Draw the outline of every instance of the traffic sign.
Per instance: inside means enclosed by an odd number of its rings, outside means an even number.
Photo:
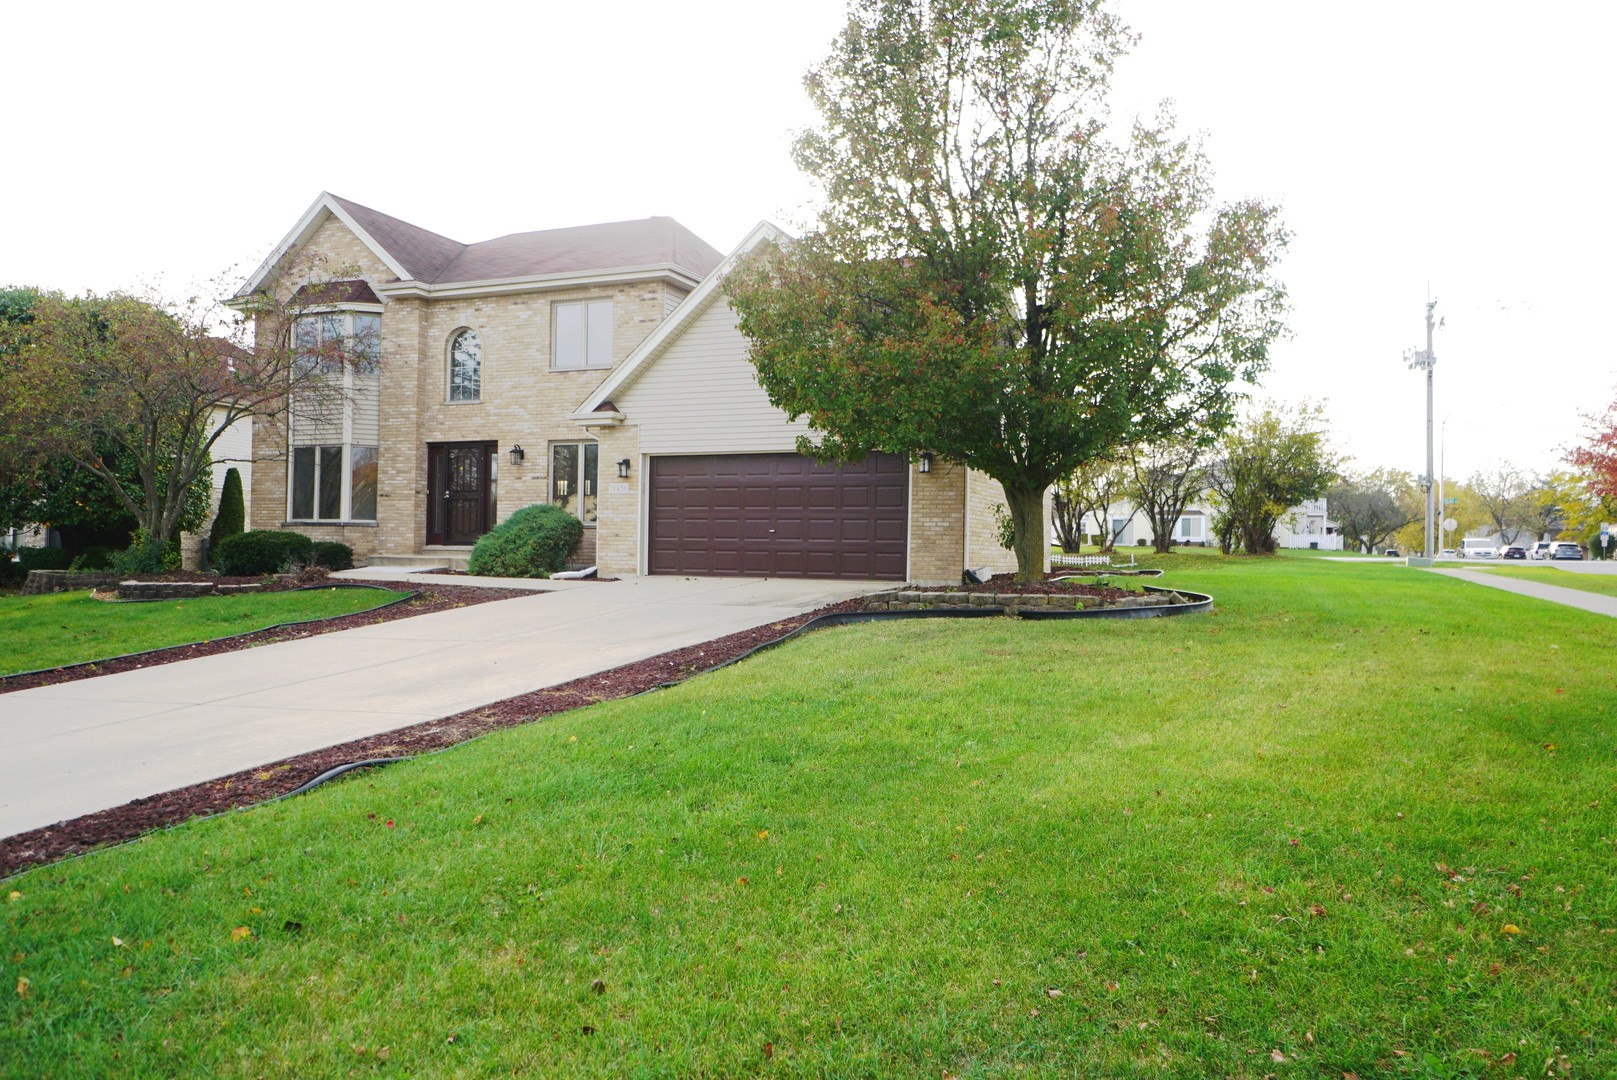
[[[1457,521],[1452,518],[1445,518],[1442,522],[1442,527],[1444,531],[1451,531],[1457,528]]]

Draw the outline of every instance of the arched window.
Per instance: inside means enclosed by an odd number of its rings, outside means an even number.
[[[480,400],[481,370],[481,343],[474,330],[464,329],[455,334],[450,344],[448,379],[449,391],[448,398],[449,402],[475,402]]]

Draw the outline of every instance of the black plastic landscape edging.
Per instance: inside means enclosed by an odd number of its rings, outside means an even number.
[[[69,672],[83,668],[98,666],[117,661],[137,659],[192,645],[233,640],[256,634],[314,624],[350,616],[344,614],[276,624],[250,631],[197,642],[190,642],[47,668],[0,675],[0,686],[4,686],[8,681],[28,676]],[[350,582],[336,582],[325,585],[305,586],[280,591],[284,592],[317,591],[328,589],[374,589],[380,591],[394,591],[378,585]],[[356,614],[380,611],[418,596],[421,590],[413,590],[393,600]],[[159,600],[123,602],[144,603],[164,602]],[[210,594],[221,596],[238,594]],[[247,595],[271,595],[265,593]]]

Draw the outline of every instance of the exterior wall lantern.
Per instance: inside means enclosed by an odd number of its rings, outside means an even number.
[[[630,469],[631,463],[630,459],[625,458],[620,460],[617,465],[618,474],[619,478],[627,479],[630,475]]]
[[[525,453],[520,444],[514,444],[508,453],[512,466],[520,466],[525,458]]]
[[[933,459],[933,454],[930,452],[922,452],[918,457],[918,471],[923,474],[930,473]]]

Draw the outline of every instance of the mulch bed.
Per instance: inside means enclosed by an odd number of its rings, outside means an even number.
[[[856,599],[453,715],[296,756],[0,840],[0,877],[189,820],[259,803],[289,793],[333,767],[364,759],[403,757],[449,747],[495,730],[517,726],[557,713],[658,688],[724,664],[758,646],[776,640],[823,614],[862,610],[865,601]],[[428,584],[416,600],[385,609],[265,634],[182,647],[144,656],[130,666],[138,667],[326,632],[473,603],[536,594],[523,591]],[[1048,581],[1016,586],[1007,575],[983,584],[928,591],[1083,593],[1117,600],[1132,593],[1100,586]],[[64,673],[42,679],[49,683],[125,670],[115,660],[85,674]]]
[[[296,625],[263,630],[236,637],[172,647],[132,656],[38,672],[0,677],[0,694],[159,665],[273,643],[299,639],[459,607],[519,597],[544,595],[530,590],[481,588],[472,586],[418,585],[407,582],[355,582],[346,580],[329,584],[372,584],[403,593],[415,590],[419,594],[411,599],[385,608]],[[226,584],[262,582],[261,578],[211,578],[200,575],[175,574],[165,580],[210,580]],[[265,584],[265,593],[303,587],[294,582],[283,581]]]

